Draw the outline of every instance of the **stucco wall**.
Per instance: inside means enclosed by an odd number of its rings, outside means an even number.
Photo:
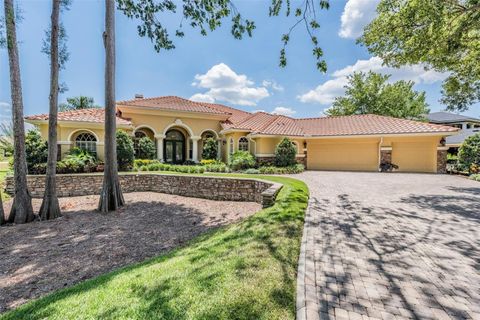
[[[167,127],[175,123],[176,119],[180,119],[183,125],[179,127],[188,126],[192,130],[193,136],[200,136],[204,130],[210,129],[218,133],[221,129],[219,120],[215,119],[210,119],[192,118],[179,114],[175,116],[160,114],[157,115],[153,114],[143,114],[128,112],[122,112],[122,117],[126,118],[130,118],[134,128],[141,126],[147,126],[153,129],[156,134],[164,134]]]
[[[437,172],[437,149],[441,136],[411,136],[409,137],[396,137],[354,138],[311,139],[307,141],[308,156],[307,165],[308,169],[327,170],[344,170],[377,171],[379,163],[382,159],[382,154],[379,154],[380,147],[388,147],[392,149],[389,153],[390,161],[400,167],[395,171],[406,172],[428,172],[433,173]]]
[[[148,191],[216,200],[235,201],[249,201],[261,203],[265,206],[272,205],[278,192],[281,188],[281,184],[255,179],[226,178],[216,177],[164,175],[152,173],[144,174],[119,174],[120,182],[123,192],[129,192]],[[100,193],[104,174],[76,174],[74,175],[57,175],[57,192],[59,197],[94,195]],[[28,187],[31,193],[32,197],[39,198],[43,197],[45,182],[45,178],[42,174],[38,176],[28,176]],[[14,190],[13,177],[6,177],[6,192],[12,195]]]
[[[261,137],[255,139],[256,143],[256,148],[255,153],[258,155],[268,156],[269,155],[273,155],[277,146],[284,137],[279,136],[277,137]],[[303,155],[303,149],[304,139],[299,139],[291,138],[290,140],[295,143],[298,147],[297,151],[297,155]]]

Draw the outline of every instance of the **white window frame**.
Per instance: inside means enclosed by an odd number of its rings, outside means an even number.
[[[248,153],[250,146],[249,141],[247,137],[243,136],[238,139],[238,150],[241,151],[247,151]],[[245,139],[246,141],[246,150],[243,150],[242,146],[243,148],[245,146],[245,142],[240,140]],[[242,145],[243,143],[243,146]]]

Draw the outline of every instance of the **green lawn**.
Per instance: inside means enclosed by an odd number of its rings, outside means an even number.
[[[2,200],[7,200],[11,197],[5,193],[3,189],[4,189],[5,183],[5,178],[7,174],[10,171],[7,169],[3,169],[5,170],[0,169],[0,186],[1,190]]]
[[[109,273],[29,303],[0,317],[2,319],[76,319],[236,319],[295,319],[295,300],[296,270],[302,232],[304,215],[308,198],[308,189],[304,183],[291,178],[244,175],[235,175],[275,181],[285,184],[277,198],[276,204],[240,222],[199,237],[186,246],[156,258]]]

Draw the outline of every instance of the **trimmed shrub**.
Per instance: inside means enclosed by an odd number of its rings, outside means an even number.
[[[91,154],[87,151],[79,148],[72,148],[66,156],[61,161],[57,162],[57,173],[61,173],[65,174],[72,173],[86,173],[95,172],[97,167],[97,162],[95,156]]]
[[[285,167],[265,166],[263,166],[259,168],[259,172],[262,174],[295,174],[303,172],[305,168],[303,164],[294,164],[296,165]]]
[[[248,169],[254,167],[256,163],[254,158],[253,155],[246,151],[237,151],[231,155],[230,163],[229,164],[231,169],[235,171]]]
[[[205,170],[205,172],[213,172],[226,173],[230,172],[230,170],[225,163],[217,163],[217,164],[213,164],[207,165],[204,166]]]
[[[154,159],[156,154],[156,148],[154,143],[151,139],[147,137],[142,137],[138,142],[138,146],[137,153],[136,157],[140,159]]]
[[[225,164],[222,161],[214,159],[202,159],[200,162],[200,164],[204,165],[221,164]]]
[[[117,148],[116,146],[117,155],[118,171],[128,171],[132,168],[134,161],[134,149],[133,142],[130,136],[123,130],[117,130],[116,134],[116,138]]]
[[[261,172],[257,169],[256,169],[250,168],[252,169],[248,169],[243,172],[246,174],[258,174]]]
[[[133,166],[134,168],[138,168],[143,166],[147,166],[151,164],[160,164],[161,162],[157,160],[147,159],[135,159],[134,162]]]
[[[196,162],[192,160],[188,159],[187,161],[186,159],[183,163],[183,165],[196,165]]]
[[[297,152],[295,144],[288,138],[285,137],[277,146],[275,150],[275,165],[279,167],[286,167],[291,166],[296,164],[296,154]]]
[[[29,130],[26,135],[25,140],[26,159],[27,165],[28,173],[33,174],[39,174],[41,173],[36,173],[41,167],[41,165],[47,163],[48,154],[48,150],[47,143],[41,136],[38,130]],[[35,166],[39,164],[40,166]]]
[[[480,133],[471,136],[466,139],[461,146],[458,153],[458,163],[461,170],[467,171],[471,174],[480,173]]]
[[[217,146],[217,142],[216,140],[212,138],[209,138],[204,141],[204,142],[202,154],[202,158],[204,159],[211,160],[216,159],[217,155],[217,150],[218,152]]]

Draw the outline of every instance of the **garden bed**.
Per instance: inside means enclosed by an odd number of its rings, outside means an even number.
[[[105,215],[95,211],[98,203],[98,196],[87,196],[59,199],[64,216],[56,220],[4,227],[0,228],[0,257],[0,271],[0,312],[50,292],[123,266],[161,254],[183,244],[194,237],[211,229],[237,221],[260,210],[260,204],[249,202],[223,202],[147,192],[125,194],[127,205],[116,212]],[[35,212],[39,210],[41,199],[34,199]],[[5,203],[7,213],[12,201]]]

